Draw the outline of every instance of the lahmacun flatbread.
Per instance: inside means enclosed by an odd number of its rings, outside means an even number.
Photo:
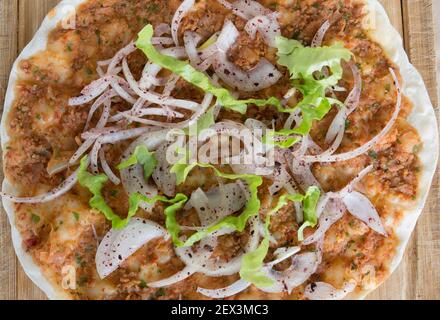
[[[325,299],[362,298],[378,286],[397,268],[427,197],[438,158],[438,135],[435,114],[421,76],[409,62],[400,37],[378,1],[332,0],[309,1],[265,0],[210,1],[200,0],[64,0],[47,16],[31,43],[24,49],[12,69],[1,126],[5,178],[2,192],[3,204],[11,223],[14,248],[28,276],[52,299]]]

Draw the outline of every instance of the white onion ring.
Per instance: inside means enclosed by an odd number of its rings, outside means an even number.
[[[175,249],[176,253],[183,262],[187,265],[194,268],[199,272],[209,276],[217,277],[236,274],[240,271],[242,256],[248,252],[253,251],[258,247],[259,239],[259,217],[254,217],[249,220],[251,227],[251,235],[249,240],[243,253],[227,262],[219,261],[213,261],[210,259],[212,252],[203,248],[199,248],[200,251],[195,252],[190,248],[181,247]],[[220,236],[220,235],[232,232],[228,230],[221,230],[211,235],[211,239]]]
[[[333,145],[329,154],[333,154],[339,146],[342,139],[343,134],[345,131],[345,122],[349,115],[355,111],[359,104],[362,90],[362,79],[358,68],[355,63],[351,61],[349,65],[352,71],[354,78],[354,86],[352,90],[344,103],[344,106],[341,108],[331,124],[326,135],[325,142],[330,143],[335,140],[336,136],[338,136],[339,144]],[[342,130],[342,136],[340,135]]]
[[[222,299],[233,296],[247,289],[251,284],[248,282],[242,279],[241,279],[226,287],[218,289],[207,289],[199,287],[198,286],[197,292],[207,297],[215,299]]]
[[[99,152],[99,160],[104,171],[104,172],[108,177],[113,184],[118,185],[121,183],[120,179],[114,174],[109,165],[106,159],[104,149],[101,149]]]
[[[226,53],[237,40],[239,33],[237,29],[231,21],[226,21],[217,41],[218,52],[215,56],[213,66],[216,73],[224,82],[235,89],[247,92],[255,92],[269,87],[275,84],[282,76],[280,72],[268,61],[264,57],[251,71],[244,71],[239,68],[233,63],[228,60]]]
[[[327,283],[321,282],[315,282],[317,283],[312,283],[307,286],[303,295],[310,300],[340,300],[344,298],[351,292],[356,288],[356,283],[352,282],[346,283],[343,288],[339,290],[335,288],[331,285]]]
[[[183,18],[193,7],[195,3],[195,0],[184,0],[176,11],[174,16],[172,20],[171,29],[171,31],[172,37],[176,46],[179,46],[179,40],[178,33],[180,26],[180,24]]]
[[[255,39],[256,33],[259,31],[267,45],[271,47],[276,47],[276,38],[281,35],[281,29],[279,24],[277,20],[280,13],[274,12],[276,13],[271,13],[266,15],[256,16],[247,22],[245,29],[246,31],[252,39]]]
[[[3,192],[0,192],[0,196],[5,200],[11,201],[15,203],[24,203],[31,204],[42,203],[46,203],[51,201],[65,194],[71,190],[77,182],[77,176],[79,169],[78,169],[72,174],[64,181],[59,186],[44,194],[33,197],[19,197],[7,194]]]
[[[158,147],[155,153],[155,157],[157,161],[157,165],[153,172],[152,177],[159,189],[167,196],[171,197],[175,195],[176,187],[176,175],[171,172],[172,165],[167,161],[167,151],[171,143],[167,142]]]
[[[319,47],[321,46],[324,39],[325,35],[330,27],[331,27],[331,24],[329,20],[326,20],[317,32],[314,37],[311,44],[311,47]]]
[[[370,228],[376,232],[384,236],[388,236],[382,223],[379,215],[376,209],[369,199],[364,195],[355,191],[351,192],[347,192],[342,198],[342,202],[343,201],[347,209],[353,216],[362,221]]]
[[[151,198],[157,195],[157,188],[145,181],[143,169],[141,165],[137,164],[129,168],[121,170],[120,173],[123,186],[125,191],[130,195],[134,193],[139,193],[147,196]],[[137,146],[143,145],[150,151],[156,150],[160,145],[166,141],[167,130],[163,130],[161,131],[153,131],[145,134],[132,143],[123,155],[121,161],[125,161],[131,157]],[[151,210],[152,206],[145,203],[140,203],[141,208],[147,211]]]
[[[161,238],[168,239],[170,234],[161,226],[151,221],[139,218],[132,218],[126,227],[120,230],[112,229],[108,232],[98,247],[95,259],[97,272],[102,280],[113,272],[128,258],[144,245],[154,239]]]
[[[371,149],[387,135],[394,125],[397,119],[401,109],[402,95],[401,89],[396,75],[393,69],[390,68],[390,72],[394,80],[398,93],[396,106],[392,116],[387,125],[383,128],[381,132],[368,142],[362,146],[352,151],[340,154],[328,156],[327,155],[323,156],[304,156],[304,160],[309,163],[320,162],[327,162],[325,163],[346,161],[357,157],[367,152]]]

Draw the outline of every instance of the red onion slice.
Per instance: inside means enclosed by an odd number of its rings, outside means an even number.
[[[350,213],[355,217],[362,221],[366,224],[372,229],[383,236],[387,236],[387,232],[386,232],[379,215],[376,209],[369,199],[364,195],[355,191],[347,192],[344,196],[343,194],[342,200]]]
[[[319,47],[321,46],[324,39],[325,35],[330,27],[331,25],[330,21],[326,20],[317,32],[314,37],[311,44],[311,47]]]
[[[247,92],[255,92],[269,87],[278,82],[282,75],[271,63],[264,58],[262,58],[256,67],[249,71],[244,71],[239,68],[233,63],[228,60],[226,53],[235,42],[238,37],[239,33],[237,29],[231,21],[226,21],[217,41],[217,46],[219,50],[214,59],[213,67],[217,75],[228,85],[235,89]]]
[[[236,183],[230,183],[213,189],[206,193],[199,188],[199,189],[193,192],[188,204],[194,208],[198,213],[202,226],[208,226],[223,218],[236,212],[245,206],[247,199],[240,186]]]
[[[114,174],[108,163],[106,159],[105,153],[103,149],[101,149],[99,153],[99,160],[104,171],[104,172],[108,177],[113,184],[118,185],[121,183],[120,179]]]
[[[170,45],[174,44],[174,42],[172,38],[166,37],[153,37],[151,40],[152,44],[155,45],[162,45],[160,46],[166,45]]]
[[[157,26],[156,26],[154,31],[155,35],[155,36],[159,37],[164,35],[165,34],[171,34],[171,29],[170,25],[165,23],[162,23]]]
[[[151,198],[157,195],[157,188],[148,183],[144,178],[144,174],[142,166],[137,164],[129,168],[121,170],[120,174],[124,190],[130,195],[134,193],[139,193],[147,196]],[[144,145],[148,150],[153,151],[166,141],[167,130],[163,130],[161,131],[153,131],[145,134],[132,143],[128,149],[124,153],[122,157],[121,162],[130,158],[138,145]],[[151,210],[152,206],[145,203],[141,203],[141,208],[147,211]]]
[[[201,36],[194,32],[190,31],[186,31],[184,34],[184,45],[188,56],[192,65],[196,67],[200,65],[202,61],[199,55],[199,53],[197,49],[197,46],[201,39]]]
[[[194,111],[199,108],[199,104],[193,101],[176,99],[171,98],[163,97],[155,93],[147,91],[144,91],[140,89],[138,84],[134,78],[130,70],[126,61],[124,59],[123,64],[123,69],[124,75],[130,87],[138,96],[147,101],[160,105],[167,105],[189,110]]]
[[[176,175],[171,172],[172,165],[167,161],[167,151],[171,144],[169,141],[159,146],[155,153],[155,157],[157,161],[157,165],[152,175],[153,179],[160,190],[167,196],[171,197],[175,195],[176,187]]]
[[[358,68],[355,63],[351,61],[349,65],[352,71],[354,78],[354,86],[352,90],[348,96],[344,104],[344,107],[341,108],[336,116],[332,122],[327,132],[325,142],[330,143],[335,140],[336,136],[340,135],[341,131],[345,133],[345,126],[346,120],[350,114],[355,111],[359,104],[362,91],[362,80],[360,72]],[[341,137],[338,145],[332,147],[333,151],[332,154],[336,151],[340,144],[342,139]]]
[[[217,75],[229,86],[236,90],[247,92],[256,92],[270,87],[278,82],[282,75],[269,61],[263,58],[260,61],[252,70],[244,71],[239,68],[233,63],[228,60],[226,54],[219,53],[214,61],[213,67]]]
[[[109,75],[115,75],[120,73],[116,71],[116,67],[119,65],[122,60],[123,59],[132,53],[137,50],[137,48],[134,42],[134,41],[130,43],[130,44],[123,48],[114,56],[109,64],[107,71],[108,76]]]
[[[73,188],[77,181],[77,176],[79,169],[71,175],[61,184],[59,186],[44,194],[33,197],[19,197],[7,194],[3,192],[0,192],[0,196],[5,200],[11,201],[15,203],[26,203],[30,204],[43,203],[49,202],[65,194]]]
[[[292,265],[287,269],[281,272],[272,269],[272,265],[266,268],[268,276],[276,282],[272,287],[260,288],[259,289],[265,292],[272,293],[286,292],[290,294],[292,290],[307,281],[317,270],[319,263],[318,255],[314,252],[309,252],[298,255],[295,255],[292,259]]]
[[[85,104],[90,102],[97,97],[103,93],[109,86],[112,80],[116,76],[110,75],[112,76],[106,76],[94,81],[83,89],[81,92],[81,96],[69,99],[69,106],[77,106]]]
[[[320,216],[319,221],[318,229],[310,236],[303,241],[302,244],[307,245],[317,242],[324,239],[325,233],[329,230],[331,226],[342,218],[345,213],[346,209],[344,204],[341,200],[336,198],[337,199],[330,199],[327,204],[326,208],[323,214]]]
[[[236,8],[230,3],[226,0],[216,0],[221,4],[225,7],[225,8],[230,10],[236,15],[246,20],[247,20],[250,18],[249,15],[247,15],[240,10]]]
[[[248,19],[258,16],[266,15],[272,13],[271,11],[262,5],[257,1],[251,0],[236,0],[232,5],[232,7],[242,12],[246,15]]]
[[[175,13],[174,18],[173,16],[171,27],[171,31],[172,37],[176,46],[179,46],[179,40],[178,33],[180,26],[180,24],[183,18],[193,7],[195,3],[195,0],[184,0],[179,7]]]
[[[343,288],[339,290],[335,288],[331,285],[327,283],[321,282],[315,282],[317,283],[312,283],[307,286],[303,295],[310,300],[341,300],[344,298],[356,288],[356,283],[352,282],[346,283]]]
[[[133,218],[124,229],[120,230],[112,229],[108,232],[100,244],[97,251],[95,260],[97,271],[102,280],[112,273],[128,258],[143,246],[152,240],[159,238],[164,238],[166,241],[169,237],[168,232],[161,226],[151,221],[139,218]]]
[[[387,135],[394,125],[397,119],[401,109],[402,95],[401,89],[396,75],[393,69],[390,68],[390,72],[394,80],[398,93],[396,106],[393,114],[391,118],[387,124],[378,135],[362,146],[352,151],[340,154],[328,156],[328,155],[323,156],[319,155],[315,156],[305,156],[304,159],[305,161],[310,163],[317,162],[327,162],[325,163],[335,162],[346,161],[357,157],[367,152],[371,149]]]
[[[259,240],[260,238],[258,230],[260,225],[258,217],[254,217],[249,220],[250,226],[250,237],[243,253],[227,261],[222,261],[211,259],[212,251],[204,248],[206,246],[197,245],[197,251],[195,251],[191,248],[183,247],[175,249],[176,253],[183,262],[187,265],[194,268],[199,272],[209,276],[217,277],[235,274],[239,272],[243,255],[250,251],[254,251],[258,246]],[[211,235],[211,237],[206,239],[210,244],[215,243],[217,237],[223,234],[231,233],[231,230],[221,230]]]
[[[278,13],[272,13],[262,16],[257,16],[248,21],[245,27],[246,31],[253,40],[257,32],[261,32],[260,33],[267,45],[271,47],[276,47],[276,38],[281,35],[281,29],[279,24],[277,20],[279,15]]]
[[[265,15],[271,13],[271,11],[267,9],[262,5],[256,1],[250,0],[238,0],[232,4],[225,0],[216,0],[221,4],[227,9],[232,11],[236,15],[240,17],[245,20],[248,20],[256,16],[261,15]]]
[[[230,297],[242,292],[248,288],[251,284],[248,282],[242,279],[241,279],[228,286],[223,288],[217,289],[211,289],[199,288],[198,287],[197,292],[207,297],[215,299],[222,299]]]

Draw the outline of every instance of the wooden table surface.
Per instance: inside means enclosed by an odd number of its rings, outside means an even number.
[[[428,203],[413,235],[403,261],[398,269],[389,279],[386,283],[369,296],[370,299],[440,299],[440,229],[439,179],[436,175]],[[436,76],[439,65],[435,57],[436,47],[434,41],[440,34],[440,18],[434,24],[433,13],[437,18],[440,14],[440,1],[424,0],[381,0],[387,10],[394,25],[404,38],[405,46],[412,62],[422,74],[430,93],[433,105],[437,106],[439,94]],[[12,64],[18,54],[30,40],[47,12],[58,3],[58,0],[0,0],[0,106],[3,106],[4,97],[10,70]],[[6,214],[2,211],[0,215],[0,299],[45,299],[44,295],[25,275],[15,256],[10,239],[10,229]]]

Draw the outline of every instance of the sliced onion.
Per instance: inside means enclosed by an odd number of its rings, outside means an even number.
[[[319,47],[321,46],[324,39],[325,35],[330,27],[331,25],[330,21],[328,20],[326,20],[317,32],[314,37],[311,44],[311,47]]]
[[[112,75],[109,75],[94,81],[83,89],[81,92],[81,96],[69,99],[69,106],[77,106],[85,104],[91,101],[100,95],[108,88],[111,83],[111,80],[116,77]]]
[[[165,23],[162,23],[157,26],[156,26],[154,31],[155,35],[155,36],[159,37],[164,35],[165,34],[171,34],[171,29],[170,25]]]
[[[327,283],[323,282],[315,282],[317,283],[312,283],[307,286],[304,293],[305,297],[311,300],[341,300],[344,298],[356,288],[356,283],[352,282],[346,283],[343,288],[339,290],[335,288],[331,285]]]
[[[123,61],[123,69],[125,77],[130,87],[137,95],[145,100],[156,104],[173,106],[189,110],[194,111],[199,108],[199,104],[195,102],[187,100],[174,99],[172,98],[162,97],[158,94],[147,91],[144,91],[140,89],[138,84],[134,78],[130,70],[126,61]]]
[[[344,104],[344,107],[341,108],[336,116],[332,122],[326,135],[325,143],[331,143],[340,132],[345,132],[345,122],[349,115],[355,111],[359,104],[362,91],[362,80],[360,72],[358,68],[354,62],[350,62],[349,65],[352,71],[354,79],[354,86],[352,90],[348,96]],[[332,154],[336,151],[340,144],[340,142],[337,146],[333,146],[334,150]],[[342,139],[339,140],[342,141]]]
[[[148,283],[148,287],[156,288],[167,287],[184,280],[191,276],[192,275],[196,272],[193,268],[186,266],[184,269],[171,276],[168,278],[157,281],[151,282]]]
[[[351,191],[353,192],[348,192],[343,196],[342,200],[350,213],[357,218],[362,221],[366,224],[372,229],[378,233],[387,237],[387,233],[382,223],[379,215],[376,209],[369,199],[364,195],[355,191]]]
[[[362,146],[352,151],[340,154],[328,156],[327,155],[323,156],[305,156],[304,160],[311,163],[314,162],[335,162],[346,161],[357,157],[367,152],[371,149],[387,135],[394,125],[397,119],[401,109],[402,95],[400,86],[396,75],[395,74],[393,69],[390,69],[390,73],[391,73],[395,83],[398,93],[397,101],[396,105],[395,110],[391,118],[387,124],[378,135]]]
[[[261,15],[269,14],[271,11],[267,9],[262,5],[256,1],[250,0],[238,0],[232,4],[225,0],[216,0],[221,4],[227,9],[232,11],[236,15],[244,19],[244,20],[248,20],[256,16]]]
[[[211,289],[199,288],[198,287],[197,292],[207,297],[215,299],[222,299],[233,296],[247,289],[251,284],[248,282],[242,279],[240,279],[229,286],[219,289]]]
[[[236,212],[243,208],[246,203],[247,199],[240,186],[236,183],[230,183],[213,189],[206,193],[201,190],[200,188],[193,192],[188,204],[192,206],[198,213],[200,219],[201,225],[205,227],[215,223],[223,218]]]
[[[106,159],[104,150],[102,148],[99,153],[99,160],[104,171],[104,172],[108,177],[113,184],[118,185],[121,183],[120,179],[114,174],[109,165]]]
[[[111,101],[111,99],[119,95],[112,89],[103,93],[94,103],[90,109],[84,130],[88,129],[92,120],[94,114],[98,108],[102,105],[107,103]]]
[[[275,270],[270,266],[266,268],[269,277],[273,279],[276,283],[271,287],[266,287],[259,288],[260,290],[271,293],[287,292],[290,294],[294,288],[298,287],[309,279],[316,271],[319,265],[318,260],[318,255],[313,252],[309,252],[298,255],[295,255],[292,259],[292,264],[289,268],[285,270],[280,272]]]
[[[172,37],[176,46],[179,46],[179,41],[178,32],[180,28],[180,24],[183,18],[193,7],[195,3],[195,0],[184,0],[179,7],[175,13],[174,18],[173,16],[171,27],[171,31]]]
[[[132,218],[126,227],[120,230],[112,229],[108,232],[100,244],[97,251],[95,260],[97,271],[101,279],[105,278],[113,272],[128,258],[144,245],[154,239],[160,238],[169,239],[169,234],[165,229],[159,225],[151,221],[139,218]]]
[[[278,82],[282,75],[269,61],[263,58],[260,61],[252,70],[244,71],[239,68],[233,63],[227,60],[227,56],[225,54],[219,53],[214,61],[213,67],[216,73],[226,84],[235,89],[246,92],[256,92],[270,87]]]
[[[259,240],[260,238],[258,230],[260,225],[258,217],[254,217],[249,220],[250,226],[250,237],[243,253],[235,257],[228,261],[211,260],[212,251],[203,247],[199,246],[195,252],[192,248],[184,247],[176,248],[175,250],[180,259],[187,265],[194,268],[199,272],[209,276],[217,277],[235,274],[239,272],[243,255],[250,251],[254,251],[258,246]],[[221,230],[211,235],[211,240],[215,242],[215,238],[223,234],[227,234],[231,232],[230,230]]]
[[[279,24],[277,20],[279,15],[278,13],[272,13],[265,15],[257,16],[248,21],[245,27],[246,31],[253,40],[256,35],[257,31],[259,31],[263,38],[266,43],[271,47],[276,47],[276,38],[281,35],[281,29]]]
[[[326,233],[332,225],[341,219],[345,213],[346,209],[344,204],[341,200],[336,198],[337,199],[330,199],[327,204],[326,208],[323,214],[320,216],[318,229],[310,236],[301,243],[304,245],[308,245],[313,243],[318,242],[323,239]]]
[[[288,172],[283,166],[278,166],[280,167],[275,167],[273,177],[272,176],[273,183],[269,188],[269,192],[272,196],[273,195],[278,192],[285,187],[286,184],[291,181],[292,178]]]
[[[292,157],[291,161],[289,164],[295,180],[302,189],[305,190],[312,186],[316,186],[322,189],[320,184],[314,175],[310,167],[310,165],[305,162]]]
[[[141,165],[137,164],[129,168],[121,170],[121,178],[124,189],[130,195],[134,193],[139,193],[147,196],[151,198],[157,195],[157,188],[145,181],[143,169]],[[129,148],[123,154],[121,161],[125,161],[131,157],[137,146],[144,145],[150,151],[156,150],[160,145],[166,141],[167,130],[163,130],[161,131],[155,131],[146,133],[131,144]],[[147,211],[151,210],[152,206],[145,203],[140,203],[141,208]]]
[[[130,43],[130,44],[123,48],[114,56],[109,64],[107,72],[108,75],[115,75],[119,73],[119,69],[117,72],[116,68],[120,63],[123,59],[132,53],[137,50],[137,48],[134,41]]]
[[[186,31],[184,34],[184,43],[186,51],[192,65],[196,67],[198,67],[202,62],[197,49],[197,46],[201,39],[201,36],[194,32],[190,31]]]
[[[50,176],[60,173],[67,169],[69,167],[68,162],[61,162],[51,165],[53,164],[48,164],[47,168],[47,172],[49,175]]]
[[[257,1],[251,0],[236,0],[232,5],[232,6],[246,15],[247,19],[254,18],[252,17],[266,15],[271,13],[271,11],[262,5]]]
[[[357,174],[357,175],[344,189],[339,192],[342,196],[347,192],[352,192],[358,183],[368,174],[373,171],[374,167],[374,165],[370,165]]]
[[[218,37],[216,45],[218,50],[223,53],[226,54],[226,53],[236,41],[239,35],[239,31],[238,30],[233,23],[229,20],[226,20],[222,30]]]
[[[219,51],[216,55],[213,66],[216,73],[224,82],[235,89],[247,92],[255,92],[269,87],[275,84],[282,76],[280,72],[268,61],[264,58],[262,58],[256,67],[249,71],[244,71],[239,68],[233,63],[228,60],[226,53],[235,42],[239,34],[238,31],[231,21],[226,21],[225,25],[218,39],[217,44]]]
[[[74,164],[87,152],[90,147],[94,144],[97,137],[93,137],[95,138],[90,138],[85,141],[72,156],[69,161],[69,165],[73,165]]]
[[[5,200],[11,201],[15,203],[29,203],[27,204],[44,203],[49,202],[67,193],[73,188],[77,181],[77,176],[79,169],[78,169],[64,181],[64,182],[54,189],[44,194],[33,197],[19,197],[7,194],[3,192],[0,192],[0,196]]]
[[[153,37],[151,40],[152,44],[155,45],[170,45],[174,44],[174,42],[172,38],[166,37]]]
[[[237,8],[236,8],[230,3],[226,0],[216,0],[221,4],[222,4],[225,8],[230,10],[235,14],[240,17],[246,20],[249,19],[249,15],[247,15]]]
[[[157,161],[157,165],[154,171],[152,176],[155,182],[159,189],[166,195],[170,197],[175,196],[176,186],[176,175],[171,172],[172,165],[167,161],[167,151],[171,143],[167,142],[158,147],[155,153],[155,157]]]

